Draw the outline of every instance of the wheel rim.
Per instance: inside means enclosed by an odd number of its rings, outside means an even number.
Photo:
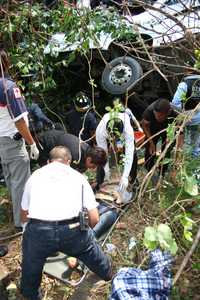
[[[121,64],[112,68],[112,70],[110,72],[109,80],[113,85],[117,85],[121,86],[128,83],[133,74],[132,70],[130,66],[126,64]]]

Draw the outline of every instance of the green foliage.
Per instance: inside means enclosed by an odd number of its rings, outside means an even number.
[[[89,11],[85,10],[83,13],[73,8],[65,7],[61,3],[57,9],[45,10],[43,4],[33,2],[31,6],[27,4],[17,5],[11,14],[0,19],[1,33],[1,37],[7,46],[10,53],[11,60],[13,65],[12,72],[25,92],[26,96],[31,97],[32,94],[40,94],[56,88],[56,83],[53,77],[55,73],[59,72],[61,67],[67,68],[70,63],[76,58],[76,54],[83,55],[87,55],[89,48],[89,42],[91,38],[94,44],[98,47],[98,38],[100,38],[102,32],[109,33],[112,39],[124,39],[128,41],[136,39],[136,35],[133,31],[132,27],[128,27],[124,19],[114,10],[93,10]],[[75,51],[70,53],[66,53],[64,59],[52,46],[51,53],[54,57],[50,55],[44,55],[44,49],[52,35],[58,32],[64,32],[67,44],[79,43],[79,48]],[[94,82],[90,81],[91,85],[95,86]]]
[[[169,226],[165,224],[160,224],[157,226],[151,227],[149,226],[145,228],[144,240],[143,241],[144,245],[150,250],[153,250],[157,248],[158,247],[162,248],[161,249],[169,251],[172,255],[175,255],[178,249],[175,239],[173,238],[171,230]]]
[[[172,142],[174,140],[175,136],[175,132],[176,128],[175,123],[172,123],[168,125],[167,130],[167,139],[170,141],[168,142]]]
[[[184,188],[185,192],[189,194],[191,196],[197,196],[198,194],[198,185],[197,180],[192,176],[188,176],[185,172],[185,177]]]
[[[93,171],[88,169],[88,170],[85,171],[84,174],[87,178],[87,180],[91,183],[95,181],[96,179],[96,173]]]
[[[120,103],[119,99],[118,99],[113,102],[113,108],[109,107],[110,106],[105,107],[105,110],[109,112],[109,118],[110,122],[109,123],[109,127],[110,133],[115,135],[116,137],[120,138],[121,134],[119,132],[115,131],[114,126],[115,121],[118,117],[118,115],[120,112],[124,112],[124,108],[122,104]]]
[[[189,217],[192,216],[188,213],[184,213],[180,215],[179,218],[184,230],[183,235],[184,233],[184,237],[187,241],[192,242],[193,240],[192,235],[192,231],[194,223],[194,221]]]
[[[196,61],[194,66],[195,68],[200,69],[200,49],[196,49],[194,53],[195,55]]]

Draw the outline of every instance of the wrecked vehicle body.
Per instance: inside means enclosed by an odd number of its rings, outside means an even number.
[[[182,47],[178,46],[185,43],[185,38],[189,34],[193,39],[199,31],[200,25],[200,6],[199,1],[182,1],[181,4],[176,0],[161,0],[155,2],[152,6],[147,5],[146,11],[140,14],[136,15],[121,16],[113,10],[95,10],[98,15],[102,14],[102,23],[106,17],[112,26],[109,29],[101,25],[99,30],[96,30],[99,24],[95,24],[95,19],[87,24],[78,32],[73,42],[68,37],[70,33],[57,33],[53,35],[45,49],[44,53],[49,55],[65,57],[74,54],[75,59],[66,66],[71,77],[70,79],[72,90],[77,89],[91,90],[91,85],[105,95],[105,91],[110,95],[120,95],[134,92],[136,96],[147,104],[152,102],[157,98],[161,96],[171,98],[179,81],[174,75],[183,73],[183,66],[193,63],[191,53],[182,53]],[[85,36],[85,30],[89,31],[90,35]],[[85,47],[85,50],[81,52],[81,47]],[[86,10],[81,13],[88,14]],[[115,33],[113,35],[112,28]]]

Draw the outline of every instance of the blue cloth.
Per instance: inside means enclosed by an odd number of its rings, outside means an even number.
[[[0,108],[7,107],[8,110],[12,119],[14,119],[18,117],[22,114],[26,112],[27,112],[26,105],[25,107],[24,99],[19,88],[11,78],[7,76],[5,76],[5,83],[2,77],[0,79]],[[5,91],[5,89],[4,85],[6,86],[7,92],[7,97]],[[7,102],[8,100],[8,104]]]
[[[118,213],[116,209],[114,208],[112,208],[105,204],[99,204],[98,209],[100,215],[99,222],[94,226],[93,231],[96,239],[100,238],[108,229],[110,229],[116,220],[118,216]]]
[[[173,105],[179,109],[182,109],[182,99],[187,92],[187,84],[185,82],[181,82],[178,86],[178,87],[174,95],[172,102]],[[195,113],[191,120],[187,124],[187,126],[200,125],[200,111],[199,111]]]
[[[144,270],[133,268],[123,268],[119,270],[113,281],[112,286],[112,292],[109,300],[167,300],[169,295],[172,283],[170,271],[172,260],[172,256],[167,252],[162,252],[159,248],[150,253],[150,260],[149,269],[144,271]]]
[[[43,222],[37,223],[31,223],[31,220],[27,225],[23,235],[22,250],[23,253],[22,262],[21,292],[24,297],[33,300],[38,299],[40,283],[41,283],[42,273],[43,268],[46,258],[59,251],[79,259],[91,270],[104,280],[110,280],[111,272],[111,262],[109,257],[103,253],[99,245],[95,242],[93,233],[91,229],[84,231],[80,231],[80,226],[70,230],[69,225],[56,225]]]
[[[28,107],[28,111],[30,115],[33,120],[32,120],[34,124],[35,129],[39,130],[43,129],[43,128],[45,124],[50,125],[52,125],[53,124],[51,120],[45,115],[37,103],[31,103]]]
[[[199,111],[195,113],[192,118],[186,125],[188,134],[187,135],[186,142],[187,142],[191,145],[192,149],[192,156],[195,157],[199,157],[200,155],[200,111]],[[182,82],[179,84],[173,99],[171,103],[179,109],[183,108],[182,107],[182,99],[185,94],[186,96],[187,90],[187,84],[184,82]]]

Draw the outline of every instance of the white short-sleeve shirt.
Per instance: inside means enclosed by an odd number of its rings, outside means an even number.
[[[122,120],[124,127],[122,135],[124,136],[125,144],[125,152],[124,165],[123,176],[128,177],[130,173],[133,161],[134,153],[135,149],[134,144],[134,134],[133,129],[130,122],[130,119],[127,113],[123,112],[125,113],[118,113],[117,117]],[[97,127],[96,132],[96,137],[97,145],[102,148],[107,152],[108,152],[108,145],[107,141],[108,137],[108,133],[106,128],[107,124],[110,119],[110,114],[106,113],[101,120]],[[108,163],[107,162],[106,169],[108,165]]]
[[[28,217],[37,219],[53,221],[63,220],[77,217],[82,207],[82,195],[83,197],[83,205],[89,210],[96,208],[98,205],[91,187],[85,177],[77,171],[71,168],[71,167],[60,162],[53,162],[35,171],[28,180],[25,186],[21,206],[23,210],[28,210]]]

